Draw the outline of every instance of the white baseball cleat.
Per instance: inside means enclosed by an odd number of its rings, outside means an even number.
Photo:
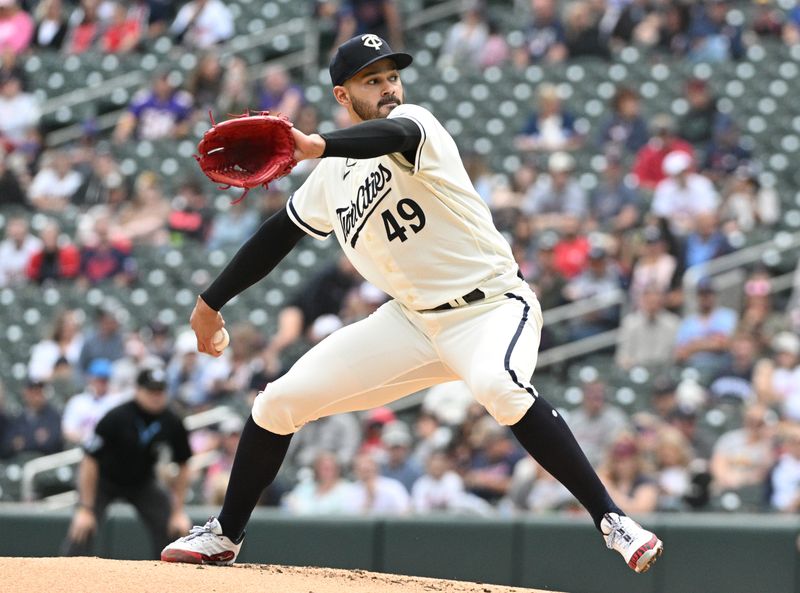
[[[211,517],[204,526],[193,526],[188,535],[180,538],[165,547],[161,553],[161,561],[197,564],[226,565],[233,564],[241,547],[241,542],[235,543],[227,537],[223,535],[221,526],[216,517]]]
[[[663,551],[663,542],[653,533],[643,528],[627,516],[621,516],[616,513],[606,513],[601,522],[601,529],[608,548],[618,551],[623,557],[629,566],[638,573],[646,572]]]

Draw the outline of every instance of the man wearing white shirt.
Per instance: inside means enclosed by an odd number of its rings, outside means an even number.
[[[353,512],[366,515],[401,515],[409,512],[411,505],[409,494],[403,484],[397,480],[380,475],[378,463],[369,453],[361,453],[354,462],[354,474],[358,481],[353,485],[352,498]]]
[[[38,100],[33,94],[23,92],[21,82],[18,77],[12,74],[7,74],[0,82],[0,134],[14,145],[18,145],[27,141],[31,132],[35,130],[39,123],[41,112]]]
[[[230,38],[234,32],[233,17],[227,6],[219,0],[192,0],[183,6],[177,15],[171,27],[172,34],[176,36],[179,41],[196,48],[207,48]]]
[[[72,168],[72,164],[68,155],[62,151],[51,154],[49,163],[39,171],[33,179],[29,191],[29,199],[31,203],[37,210],[46,211],[62,211],[69,203],[72,196],[79,188],[83,180],[82,175]]]
[[[675,235],[684,236],[694,230],[694,219],[699,214],[715,212],[718,206],[719,198],[716,190],[710,180],[702,175],[691,171],[692,157],[683,151],[673,151],[666,156],[663,163],[663,171],[669,177],[659,182],[655,189],[652,205],[652,214],[669,221],[670,229]]]
[[[98,421],[111,409],[122,403],[126,399],[121,393],[110,393],[109,388],[109,381],[113,364],[107,359],[95,359],[90,365],[88,371],[88,385],[84,392],[74,395],[67,401],[62,418],[62,432],[66,442],[73,445],[80,445],[88,442],[94,434],[94,429]]]
[[[33,254],[38,252],[43,247],[40,239],[29,233],[29,228],[27,220],[23,218],[11,218],[8,223],[6,229],[6,237],[0,244],[0,287],[10,286],[20,284],[25,280],[25,273],[28,262]]]
[[[419,513],[427,513],[435,511],[452,511],[462,506],[462,501],[467,497],[461,477],[449,468],[449,459],[444,451],[434,451],[430,456],[427,463],[426,474],[420,477],[414,484],[412,488],[412,499],[414,510]]]

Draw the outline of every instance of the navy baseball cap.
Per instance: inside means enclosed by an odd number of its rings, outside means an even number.
[[[381,59],[390,58],[394,61],[397,69],[403,69],[409,66],[413,60],[411,55],[401,52],[393,52],[388,43],[379,36],[372,34],[364,34],[352,38],[340,45],[330,63],[329,70],[333,86],[339,86],[367,66]]]

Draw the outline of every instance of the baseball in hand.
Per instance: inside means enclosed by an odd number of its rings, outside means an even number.
[[[212,339],[212,344],[218,353],[226,348],[229,344],[230,340],[230,336],[225,328],[220,328],[214,335]]]

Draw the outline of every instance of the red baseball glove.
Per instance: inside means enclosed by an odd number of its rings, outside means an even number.
[[[297,163],[294,158],[295,144],[291,129],[294,125],[283,115],[270,115],[268,111],[252,114],[246,113],[216,124],[211,116],[212,126],[204,135],[198,145],[199,154],[195,157],[206,176],[216,183],[222,184],[221,189],[226,189],[232,186],[244,188],[246,192],[233,203],[241,201],[252,188],[259,186],[267,187],[270,182],[289,173]]]

